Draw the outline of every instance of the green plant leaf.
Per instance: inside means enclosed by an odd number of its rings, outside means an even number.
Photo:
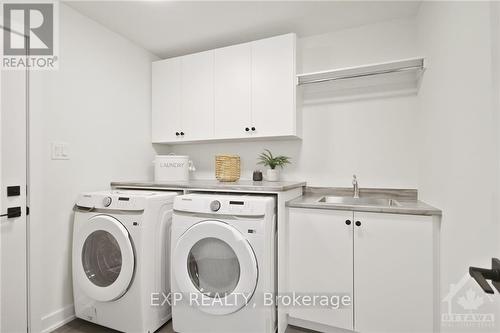
[[[292,163],[290,162],[291,158],[286,156],[281,155],[277,156],[273,156],[272,152],[268,149],[264,149],[264,152],[260,153],[258,157],[259,161],[258,164],[261,164],[265,166],[269,166],[271,169],[275,169],[278,166],[282,168],[287,164],[288,164]]]

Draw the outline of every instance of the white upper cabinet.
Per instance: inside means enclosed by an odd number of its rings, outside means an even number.
[[[288,34],[262,40],[169,59],[153,63],[153,142],[170,143],[252,138],[261,137],[300,137],[297,127],[296,92],[296,34]],[[168,65],[173,68],[166,70]]]
[[[181,131],[181,58],[174,58],[152,63],[152,142],[170,142],[180,138],[175,134]]]
[[[251,43],[238,45],[215,50],[215,132],[218,138],[237,138],[249,135],[251,124]]]
[[[214,51],[208,51],[185,56],[181,58],[181,99],[182,127],[181,132],[182,140],[186,141],[212,139],[214,134]]]
[[[296,134],[296,108],[295,104],[296,84],[296,63],[295,59],[296,37],[293,33],[281,36],[275,37],[257,41],[252,43],[252,121],[253,125],[256,129],[254,135],[263,137],[270,136],[284,136]]]

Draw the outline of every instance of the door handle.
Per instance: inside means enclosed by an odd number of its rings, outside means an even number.
[[[20,217],[21,215],[21,207],[10,207],[7,209],[7,213],[3,214],[0,215],[0,217],[4,217],[11,218]]]
[[[490,285],[487,280],[491,280],[494,287],[500,294],[500,260],[496,258],[492,258],[492,268],[488,269],[473,267],[469,267],[469,273],[474,280],[478,283],[485,293],[494,294],[494,291]]]
[[[8,197],[15,196],[19,196],[20,194],[20,186],[8,186],[7,189],[7,195]]]

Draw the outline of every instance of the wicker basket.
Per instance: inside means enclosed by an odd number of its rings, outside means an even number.
[[[237,181],[240,177],[240,157],[236,155],[217,155],[215,158],[215,167],[216,179],[222,182],[232,182]]]

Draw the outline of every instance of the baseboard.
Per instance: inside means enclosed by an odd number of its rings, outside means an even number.
[[[352,333],[353,331],[335,327],[330,326],[321,324],[307,320],[291,317],[288,318],[288,323],[289,325],[319,332],[332,333]]]
[[[41,333],[48,333],[53,331],[71,321],[75,319],[75,315],[73,303],[62,308],[44,316],[41,318],[42,326],[41,324],[42,329]]]

